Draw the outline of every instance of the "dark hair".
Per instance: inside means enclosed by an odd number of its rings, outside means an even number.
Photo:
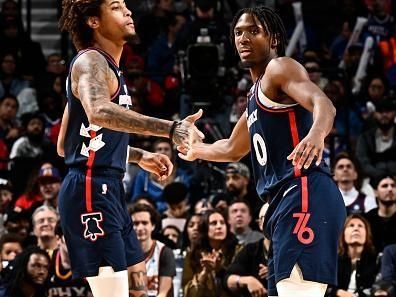
[[[362,178],[361,169],[359,165],[359,163],[356,158],[346,152],[339,152],[341,153],[337,154],[332,163],[332,169],[333,173],[338,162],[342,159],[346,159],[351,161],[357,174],[357,179],[355,182],[355,186],[356,188],[360,188],[362,185],[363,180]]]
[[[235,197],[237,198],[232,199],[228,206],[228,209],[230,209],[230,207],[234,204],[238,203],[242,203],[246,205],[248,209],[250,215],[252,215],[251,206],[248,200],[247,200],[243,198]]]
[[[93,29],[86,23],[89,17],[100,17],[100,7],[106,0],[63,0],[62,5],[62,15],[59,21],[59,27],[61,31],[68,31],[71,35],[73,43],[78,50],[86,48],[92,45],[93,41]]]
[[[345,230],[347,226],[352,219],[358,219],[364,223],[366,231],[366,238],[363,249],[363,253],[375,254],[375,248],[373,242],[371,229],[370,224],[361,214],[350,214],[346,219],[342,232],[339,242],[339,254],[342,256],[347,254],[348,252],[348,246],[345,240]]]
[[[226,225],[227,231],[226,237],[222,243],[221,248],[225,260],[223,265],[229,265],[235,253],[235,249],[237,245],[237,241],[233,233],[231,233],[229,226],[227,222],[227,218],[225,214],[221,210],[215,209],[209,209],[204,212],[201,218],[199,229],[200,239],[196,247],[193,248],[192,253],[191,262],[194,272],[200,271],[201,267],[200,262],[201,256],[201,252],[212,252],[213,249],[210,245],[210,241],[208,236],[209,226],[209,220],[210,216],[216,213],[220,214],[224,219]]]
[[[141,193],[133,197],[132,201],[133,201],[132,205],[135,204],[144,204],[146,203],[141,203],[142,200],[144,200],[150,204],[156,211],[157,209],[156,203],[155,201],[149,194],[145,193]]]
[[[230,36],[232,44],[235,48],[234,29],[241,15],[246,14],[255,15],[265,30],[270,36],[271,41],[274,37],[277,41],[276,52],[278,56],[285,56],[285,51],[287,40],[286,30],[285,29],[282,21],[278,14],[277,14],[271,9],[267,7],[263,6],[251,8],[244,8],[238,11],[233,20],[230,29]]]
[[[374,190],[378,190],[377,189],[381,181],[387,178],[389,178],[395,181],[395,177],[390,174],[383,174],[381,175],[372,177],[371,179],[370,177],[370,184]]]
[[[182,233],[182,250],[186,250],[187,248],[191,246],[191,243],[188,237],[188,230],[187,232],[188,226],[193,217],[199,217],[201,220],[202,214],[196,213],[192,213],[187,219],[185,224],[184,229]]]
[[[2,97],[0,99],[0,104],[2,104],[5,99],[11,99],[15,101],[17,106],[17,110],[19,107],[19,100],[18,102],[17,97],[9,93],[7,93]]]
[[[16,256],[14,260],[7,266],[7,272],[5,276],[6,281],[8,284],[7,291],[10,296],[21,296],[25,295],[21,292],[22,284],[28,276],[27,269],[27,265],[32,254],[36,254],[44,256],[48,261],[48,266],[50,263],[50,258],[46,251],[43,250],[36,246],[31,246],[26,248],[23,252]],[[45,296],[46,290],[46,286],[45,285],[35,288],[38,290],[34,296]]]
[[[22,240],[22,239],[18,234],[12,233],[7,233],[2,236],[1,235],[0,242],[0,252],[1,252],[3,248],[6,243],[19,243],[21,247],[23,247]]]
[[[164,189],[163,190],[163,195],[162,193],[163,198],[168,204],[173,205],[178,204],[186,199],[188,199],[189,194],[187,186],[183,183],[179,182],[173,182],[167,185],[166,185]]]
[[[160,218],[158,212],[154,209],[148,205],[144,204],[134,204],[129,207],[128,211],[131,216],[136,213],[139,212],[148,212],[150,216],[150,220],[153,225],[157,226],[158,223],[160,223]]]

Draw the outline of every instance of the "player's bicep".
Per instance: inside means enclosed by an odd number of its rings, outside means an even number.
[[[109,67],[105,58],[100,54],[94,51],[90,51],[80,56],[76,61],[73,67],[72,74],[72,81],[77,87],[77,96],[80,100],[86,112],[88,117],[92,116],[95,112],[95,108],[99,108],[103,104],[109,102],[110,98],[110,94],[108,84],[108,73]]]

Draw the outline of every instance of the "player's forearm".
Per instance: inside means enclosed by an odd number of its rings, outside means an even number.
[[[221,162],[232,162],[239,161],[245,154],[237,150],[235,146],[230,143],[229,139],[222,139],[217,141],[212,144],[206,144],[202,143],[194,145],[194,155],[199,159],[210,161]]]
[[[169,133],[173,122],[166,120],[149,117],[124,108],[110,102],[108,102],[94,108],[90,116],[90,122],[93,124],[110,129],[123,132],[162,137],[169,137]]]
[[[314,121],[312,126],[311,131],[315,131],[319,133],[323,138],[327,136],[330,132],[333,126],[334,120],[336,114],[336,110],[331,102],[328,98],[324,97],[319,97],[315,102],[313,112],[313,119]]]
[[[128,162],[131,163],[138,163],[141,159],[144,153],[145,152],[141,149],[133,147],[128,147],[129,150],[128,155]]]

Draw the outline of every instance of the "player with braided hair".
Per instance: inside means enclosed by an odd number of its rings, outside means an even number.
[[[220,140],[212,144],[196,143],[186,152],[181,148],[180,158],[191,161],[197,159],[222,162],[237,161],[250,151],[257,192],[263,200],[269,200],[269,207],[266,215],[265,234],[271,241],[268,266],[268,296],[293,297],[316,297],[325,295],[327,284],[336,284],[337,260],[337,245],[346,215],[344,203],[339,191],[322,159],[325,138],[332,128],[335,113],[335,109],[327,96],[312,82],[303,66],[291,58],[285,57],[286,34],[280,17],[272,10],[266,7],[241,9],[236,15],[231,27],[231,39],[240,57],[242,66],[249,69],[254,84],[248,93],[246,114],[240,118],[229,138]],[[238,287],[246,285],[237,279]]]
[[[144,169],[157,175],[160,179],[167,178],[172,172],[173,166],[168,157],[162,154],[152,153],[128,146],[130,132],[161,137],[168,137],[178,145],[189,147],[192,142],[204,137],[193,123],[202,115],[202,110],[180,121],[170,121],[145,116],[131,110],[132,103],[119,65],[124,43],[135,34],[134,25],[130,11],[123,0],[63,0],[63,9],[59,24],[61,30],[69,32],[78,53],[71,63],[67,84],[67,106],[65,110],[58,142],[58,152],[65,157],[65,163],[70,168],[62,184],[59,196],[59,208],[61,223],[69,253],[73,277],[86,277],[95,297],[110,297],[147,296],[145,263],[143,254],[133,229],[132,221],[126,209],[122,180],[127,161],[136,163]]]

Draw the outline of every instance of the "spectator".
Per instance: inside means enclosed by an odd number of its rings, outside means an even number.
[[[199,234],[199,227],[201,216],[201,214],[192,214],[187,220],[185,226],[183,234],[183,240],[182,245],[183,245],[182,249],[187,253],[190,253],[193,248],[197,245],[200,237]]]
[[[58,203],[58,196],[60,188],[61,182],[61,177],[59,172],[57,168],[53,167],[50,163],[44,163],[41,167],[37,181],[39,185],[40,195],[42,196],[44,205],[54,207],[52,208],[57,209]]]
[[[54,252],[58,246],[57,241],[55,234],[55,228],[59,218],[58,212],[52,207],[43,205],[35,210],[32,216],[33,228],[33,232],[37,239],[37,244],[41,249],[46,250],[51,259]]]
[[[13,261],[16,256],[21,253],[23,249],[22,244],[22,240],[17,234],[13,233],[9,233],[4,235],[0,238],[0,259],[3,263],[3,269],[4,267],[4,262],[8,262]]]
[[[237,251],[237,241],[233,234],[230,232],[224,215],[216,210],[208,210],[203,214],[199,228],[200,239],[198,243],[191,252],[191,254],[187,254],[185,259],[182,284],[183,284],[185,297],[203,297],[222,296],[226,295],[224,288],[221,285],[221,281],[224,276],[225,271],[232,261]],[[187,274],[190,272],[194,273],[191,275]]]
[[[267,296],[267,283],[266,278],[268,274],[268,262],[269,240],[264,238],[252,243],[248,243],[238,254],[227,270],[226,275],[223,281],[226,287],[230,289],[231,291],[239,293],[239,296]],[[265,214],[268,208],[268,202],[262,206],[259,215],[259,226],[261,231],[263,231]],[[253,258],[255,261],[251,262]]]
[[[206,212],[207,210],[212,209],[213,209],[213,207],[210,201],[209,201],[205,198],[203,198],[201,199],[195,203],[194,208],[194,213],[197,214],[202,214]]]
[[[373,234],[373,242],[377,252],[381,252],[386,245],[396,243],[396,185],[395,178],[389,175],[385,175],[371,180],[371,183],[374,189],[378,204],[378,207],[367,213],[367,219],[370,223]]]
[[[55,229],[55,233],[57,238],[58,248],[54,252],[53,256],[50,263],[48,297],[64,296],[71,297],[88,297],[92,296],[88,283],[84,279],[72,278],[72,274],[68,252],[63,233],[62,229],[59,223],[58,223]]]
[[[257,210],[254,212],[252,212],[252,216],[256,217],[258,216],[258,212],[262,205],[255,189],[252,188],[250,182],[250,171],[248,167],[244,163],[240,162],[234,162],[229,164],[226,168],[225,183],[227,193],[232,197],[229,198],[238,198],[243,199],[251,204],[251,210]],[[214,205],[215,208],[219,206]]]
[[[383,251],[383,254],[381,260],[381,265],[380,272],[382,280],[387,281],[395,281],[396,279],[396,244],[393,244],[386,246]]]
[[[263,234],[250,228],[250,224],[252,220],[252,216],[249,204],[246,200],[240,198],[236,198],[232,200],[228,208],[228,222],[230,226],[230,231],[236,236],[239,245],[244,246],[249,243],[256,242],[264,238]]]
[[[165,17],[166,13],[174,10],[174,0],[154,0],[154,5],[149,13],[143,16],[137,24],[136,29],[137,34],[140,39],[140,48],[142,53],[146,52],[156,38],[160,33],[165,32]]]
[[[0,236],[1,236],[5,233],[4,220],[6,216],[6,212],[13,198],[12,189],[11,183],[7,180],[0,178]]]
[[[20,21],[16,20],[7,20],[4,25],[4,33],[1,37],[0,42],[2,45],[0,48],[0,56],[2,56],[6,53],[12,53],[20,63],[20,74],[25,78],[29,80],[33,80],[43,74],[45,67],[45,60],[40,43],[31,40],[29,36],[24,31]]]
[[[185,219],[187,218],[189,209],[189,201],[188,197],[189,195],[187,186],[183,183],[179,182],[174,182],[165,186],[163,193],[163,200],[167,203],[168,209],[164,213],[164,217],[172,218]]]
[[[152,239],[152,234],[158,221],[158,214],[154,209],[149,206],[141,204],[133,206],[130,212],[133,222],[133,226],[145,256],[148,283],[147,286],[149,296],[154,296],[167,297],[172,291],[172,282],[173,278],[176,274],[176,266],[174,256],[172,250],[164,245],[163,243]]]
[[[309,75],[310,80],[323,90],[327,83],[328,83],[328,79],[322,76],[322,71],[320,63],[318,59],[311,58],[306,60],[303,64]]]
[[[48,162],[57,166],[61,159],[57,155],[55,145],[50,142],[44,135],[44,120],[42,116],[38,114],[26,114],[23,119],[22,125],[26,130],[26,134],[18,139],[17,140],[12,147],[10,154],[11,179],[15,187],[19,191],[18,195],[25,190],[27,177],[34,173],[43,162]],[[19,172],[24,172],[24,176],[20,176]]]
[[[178,42],[179,35],[178,34],[182,29],[186,21],[184,16],[182,15],[171,12],[166,12],[164,19],[165,31],[156,38],[149,50],[147,60],[147,70],[150,74],[151,78],[156,81],[162,86],[164,86],[165,77],[168,75],[173,74],[176,62],[176,56],[179,49],[180,51],[180,42]]]
[[[14,96],[9,94],[4,96],[0,100],[0,144],[0,158],[2,158],[0,165],[1,170],[7,169],[8,157],[13,143],[20,135],[20,130],[16,122],[16,116],[19,106],[18,99]]]
[[[376,43],[388,38],[394,34],[394,27],[395,23],[394,20],[394,16],[390,15],[387,11],[387,0],[374,0],[373,5],[372,14],[370,14],[363,33],[363,37],[372,36]]]
[[[372,242],[372,235],[370,226],[366,219],[359,214],[352,214],[347,217],[340,240],[339,245],[338,272],[338,286],[328,286],[328,296],[349,297],[369,297],[363,291],[370,288],[374,282],[377,271],[375,248]]]
[[[377,104],[387,96],[389,92],[389,81],[382,75],[375,74],[370,76],[366,77],[364,86],[364,90],[362,93],[363,100],[358,100],[358,104],[360,105],[360,113],[361,117],[365,122],[365,130],[369,129],[375,126],[375,118],[373,118],[376,108]]]
[[[176,157],[172,145],[172,143],[167,139],[162,138],[155,141],[153,145],[153,152],[157,153],[161,153],[167,155],[174,164],[173,172],[166,180],[160,181],[155,175],[148,172],[142,169],[141,168],[135,179],[132,192],[132,198],[142,194],[142,193],[146,193],[156,201],[157,209],[160,213],[164,212],[166,208],[166,203],[162,196],[164,187],[168,184],[175,182],[181,182],[189,186],[190,182],[190,177],[185,170],[181,169],[176,166],[175,161]]]
[[[15,258],[12,264],[9,264],[10,268],[3,284],[0,287],[0,296],[7,297],[46,297],[46,283],[48,279],[48,273],[50,260],[48,254],[44,251],[37,247],[30,247],[25,250]]]
[[[170,240],[175,243],[176,248],[177,247],[179,246],[181,231],[174,225],[168,225],[161,230],[162,234]]]
[[[29,233],[31,229],[31,215],[30,213],[26,211],[16,212],[10,209],[7,213],[5,223],[4,221],[4,226],[7,232],[10,233],[14,233],[18,235],[19,235],[23,242],[23,246],[27,246],[30,242],[31,241],[29,235]]]
[[[9,53],[3,54],[5,55],[0,55],[1,59],[0,72],[0,98],[7,94],[10,94],[14,96],[18,96],[24,88],[29,88],[29,82],[20,78],[17,72],[17,59],[16,55]]]
[[[389,99],[384,99],[378,102],[374,116],[378,128],[374,128],[362,134],[358,139],[356,149],[356,156],[362,169],[363,174],[371,178],[374,178],[385,174],[396,175],[396,131],[395,127],[396,103]]]
[[[45,163],[40,167],[37,178],[32,178],[28,186],[28,190],[24,194],[19,197],[15,203],[14,209],[17,211],[24,210],[32,211],[40,205],[43,204],[52,207],[56,209],[58,204],[58,196],[60,188],[61,178],[60,174],[57,168],[53,167],[51,163]]]
[[[346,206],[347,214],[358,213],[365,213],[369,211],[377,206],[374,197],[368,196],[356,189],[358,178],[358,173],[356,168],[356,164],[352,158],[348,154],[344,153],[340,153],[336,158],[334,165],[334,176],[333,178],[337,184],[343,197]]]

